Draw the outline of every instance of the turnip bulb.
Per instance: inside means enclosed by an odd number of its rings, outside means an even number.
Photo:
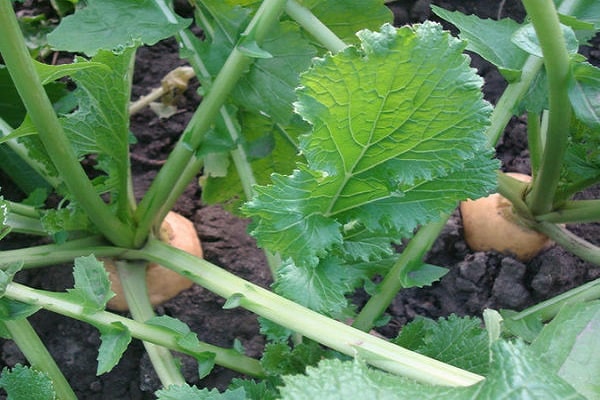
[[[541,251],[552,244],[551,240],[546,236],[525,226],[516,215],[511,202],[497,192],[487,197],[474,200],[468,200],[461,203],[460,208],[463,224],[465,241],[473,251],[496,251],[500,253],[509,254],[524,262],[529,261]],[[525,183],[531,181],[531,176],[515,173],[506,174]]]
[[[146,279],[150,301],[153,306],[160,304],[174,297],[182,291],[191,287],[193,282],[187,278],[169,269],[155,263],[149,263],[146,272]],[[202,248],[193,223],[186,218],[174,212],[169,212],[162,223],[160,231],[160,240],[189,253],[199,257],[203,256]],[[114,260],[110,259],[103,259],[111,284],[111,289],[116,295],[108,301],[107,308],[118,311],[126,311],[128,308]]]

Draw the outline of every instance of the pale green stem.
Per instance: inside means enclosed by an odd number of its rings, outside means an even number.
[[[179,338],[168,330],[161,327],[144,324],[107,311],[91,312],[86,311],[82,305],[66,299],[64,295],[31,288],[11,281],[7,286],[5,293],[5,297],[29,304],[36,304],[50,311],[75,319],[80,320],[96,327],[102,327],[111,328],[115,323],[124,325],[135,338],[152,343],[183,353],[196,357],[208,352],[216,354],[215,363],[241,373],[260,378],[266,376],[259,361],[242,355],[233,349],[225,349],[212,345],[200,342],[194,351],[182,346],[178,343]]]
[[[55,361],[27,319],[5,320],[1,322],[9,332],[12,339],[23,353],[33,368],[46,374],[51,380],[58,399],[65,400],[77,400],[77,396],[60,370]]]
[[[397,294],[403,288],[402,277],[408,272],[420,267],[423,263],[423,259],[425,255],[430,249],[439,234],[448,220],[449,216],[443,216],[439,221],[433,222],[426,225],[421,228],[410,241],[398,260],[386,275],[384,279],[378,286],[376,293],[371,297],[355,319],[353,325],[354,327],[363,331],[368,331],[374,326],[376,321],[382,316]]]
[[[547,75],[549,98],[549,111],[548,127],[545,137],[544,151],[542,157],[538,174],[533,181],[532,189],[528,196],[528,203],[533,215],[546,213],[552,210],[560,173],[567,144],[570,126],[571,106],[567,91],[570,67],[569,62],[569,56],[557,12],[553,0],[522,0],[536,32],[544,58],[544,63]]]
[[[149,320],[155,316],[153,309],[148,296],[146,281],[146,262],[130,262],[116,261],[118,274],[129,309],[134,320],[142,323]],[[156,345],[150,342],[144,341],[144,346],[152,364],[164,388],[166,388],[172,385],[181,385],[185,384],[185,380],[171,352],[167,348]]]
[[[365,361],[376,367],[426,383],[456,386],[470,385],[480,381],[482,377],[408,350],[317,313],[238,277],[204,260],[174,248],[157,240],[150,239],[142,250],[132,251],[131,255],[136,254],[178,272],[211,291],[227,299],[233,296],[240,297],[240,306],[293,331],[350,356],[360,355]]]
[[[311,11],[294,0],[288,0],[284,11],[322,44],[325,47],[333,53],[341,51],[348,46],[344,41],[343,41],[316,17]]]
[[[568,304],[575,304],[595,300],[600,298],[600,279],[595,280],[570,290],[557,296],[542,302],[515,314],[510,317],[511,320],[518,320],[530,318],[538,319],[542,321],[547,321],[555,317],[562,307]]]
[[[179,141],[172,152],[139,205],[136,215],[139,225],[135,237],[134,244],[141,245],[145,240],[152,226],[157,225],[171,208],[173,204],[168,203],[164,200],[175,197],[170,194],[173,183],[179,181],[179,175],[189,164],[204,139],[204,135],[214,121],[231,91],[254,59],[246,55],[236,46],[232,51],[213,83],[210,91],[199,106]],[[265,0],[261,5],[242,36],[253,37],[259,44],[264,39],[270,26],[278,20],[279,15],[285,4],[285,0]],[[177,185],[181,187],[186,185]]]

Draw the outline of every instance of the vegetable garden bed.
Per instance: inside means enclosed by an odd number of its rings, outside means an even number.
[[[388,308],[389,322],[376,330],[385,337],[394,338],[403,326],[417,317],[480,316],[486,308],[521,310],[600,277],[600,266],[585,262],[557,245],[551,247],[527,262],[494,252],[472,252],[464,241],[460,214],[456,209],[424,260],[429,264],[449,268],[449,273],[429,287],[403,289]],[[42,309],[28,318],[80,399],[151,399],[162,386],[140,341],[133,340],[119,362],[111,371],[99,376],[95,374],[101,334],[93,326]],[[248,233],[248,220],[235,216],[216,205],[206,205],[201,202],[202,190],[195,178],[172,209],[194,222],[203,247],[204,259],[264,288],[269,288],[272,282],[271,273],[263,252]],[[197,284],[156,308],[157,315],[167,315],[185,322],[201,341],[218,346],[242,349],[245,355],[255,358],[262,356],[265,343],[256,315],[240,307],[233,307],[224,299]],[[139,201],[150,186],[201,101],[196,80],[192,80],[190,87],[176,98],[177,111],[167,118],[161,118],[147,107],[132,117],[130,128],[138,141],[131,148],[131,166],[135,196]],[[131,99],[137,99],[160,85],[161,79],[174,68],[185,63],[179,57],[176,41],[169,39],[150,47],[142,47],[137,51]],[[531,167],[527,145],[526,117],[515,117],[509,123],[496,149],[503,171],[531,174]],[[520,22],[526,14],[519,1],[458,1],[431,1],[446,10],[459,10],[467,14],[475,13],[483,18],[511,17]],[[71,265],[21,271],[15,281],[45,290],[60,291],[74,287]],[[196,359],[182,354],[183,373],[188,384],[225,390],[233,378],[243,376],[219,365],[205,378],[199,379]],[[431,20],[442,21],[429,10],[429,1],[408,1],[389,2],[397,25]],[[472,65],[486,81],[483,88],[486,99],[495,104],[504,89],[506,82],[495,68],[478,56],[473,55]],[[1,342],[0,364],[8,367],[28,363],[12,340]],[[600,223],[567,225],[576,234],[596,245],[600,245]],[[1,241],[0,249],[5,250],[40,244],[23,235],[11,235]],[[24,197],[6,175],[0,174],[0,186],[5,199],[19,201]],[[582,50],[592,64],[600,66],[600,39],[596,36],[592,46]],[[26,2],[20,7],[23,13],[53,12],[40,2]],[[581,199],[600,199],[600,188],[596,186],[578,195]],[[369,298],[362,290],[351,298],[360,309]],[[177,10],[182,16],[192,11],[180,3]],[[87,172],[94,174],[93,159],[87,159]],[[59,53],[57,61],[70,60],[71,54]],[[404,249],[405,243],[397,246],[398,251]],[[449,30],[453,25],[444,23]]]

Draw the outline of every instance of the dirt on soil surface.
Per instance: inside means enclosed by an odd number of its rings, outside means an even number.
[[[460,216],[455,212],[429,254],[427,262],[449,268],[450,272],[439,282],[428,288],[402,290],[388,310],[392,322],[380,330],[383,335],[395,336],[400,328],[417,316],[438,317],[451,314],[479,316],[485,308],[509,308],[518,310],[600,276],[600,268],[585,262],[556,246],[552,247],[526,264],[509,257],[491,252],[471,252],[463,240]],[[100,343],[98,331],[89,325],[42,310],[30,319],[80,399],[151,399],[160,385],[140,342],[135,339],[117,366],[110,372],[101,376],[95,376],[97,350]],[[270,274],[263,254],[246,232],[247,221],[235,217],[216,206],[205,206],[200,203],[200,188],[193,182],[174,209],[193,221],[201,238],[206,260],[266,288],[271,284]],[[238,340],[249,356],[260,357],[264,344],[255,315],[242,309],[223,310],[223,299],[198,286],[194,286],[158,308],[157,313],[173,316],[188,324],[202,341],[229,348]],[[133,116],[131,128],[138,140],[131,150],[136,196],[140,197],[156,174],[200,101],[196,91],[197,86],[192,85],[179,100],[179,113],[167,119],[159,119],[150,109]],[[428,8],[432,3],[448,9],[471,13],[487,18],[510,17],[521,21],[525,12],[518,0],[486,1],[473,0],[431,1],[399,0],[388,5],[394,11],[396,26],[435,18]],[[178,57],[176,43],[172,40],[166,40],[152,47],[139,49],[134,78],[133,100],[160,85],[161,78],[176,66],[184,64]],[[531,173],[525,139],[526,120],[514,117],[496,150],[504,171]],[[58,266],[37,271],[25,271],[18,279],[35,287],[51,290],[63,290],[73,285],[70,266]],[[224,389],[236,373],[217,367],[209,377],[199,381],[195,364],[188,356],[182,356],[184,370],[189,384]],[[485,79],[485,97],[494,104],[506,83],[493,67],[478,57],[473,55],[473,65]],[[27,362],[11,341],[1,341],[0,366]],[[600,245],[600,224],[567,227],[596,245]],[[600,63],[599,41],[596,37],[595,46],[583,50],[595,65]],[[16,236],[2,242],[3,249],[21,246],[25,237]],[[600,198],[600,188],[581,194],[585,198]],[[10,199],[10,184],[2,180],[3,195]]]

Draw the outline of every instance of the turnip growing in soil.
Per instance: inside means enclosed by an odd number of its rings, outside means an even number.
[[[192,1],[194,21],[177,16],[165,1],[92,1],[76,7],[48,37],[50,47],[79,54],[71,64],[49,65],[31,59],[10,1],[0,0],[0,52],[4,61],[3,82],[21,98],[24,107],[2,108],[2,148],[14,163],[3,167],[29,197],[25,202],[2,200],[2,234],[24,233],[45,238],[44,244],[2,252],[2,335],[15,341],[32,366],[3,371],[0,384],[10,395],[28,398],[77,397],[26,319],[41,308],[91,324],[100,331],[97,375],[113,369],[133,337],[142,341],[164,388],[155,393],[158,398],[338,399],[359,394],[365,398],[498,398],[512,392],[547,399],[599,397],[595,378],[600,372],[597,360],[581,364],[582,357],[598,353],[599,282],[593,282],[519,312],[486,310],[484,330],[477,318],[417,319],[389,340],[366,333],[387,321],[384,313],[400,289],[435,283],[447,270],[422,260],[459,202],[484,197],[496,190],[510,202],[521,224],[541,233],[583,258],[599,264],[599,249],[567,232],[560,224],[600,221],[599,200],[572,201],[573,194],[600,181],[598,152],[600,72],[575,52],[600,28],[600,10],[596,1],[523,0],[529,19],[525,22],[484,20],[435,7],[433,12],[460,28],[460,40],[432,21],[398,28],[391,26],[391,14],[381,1]],[[200,82],[203,99],[152,184],[139,201],[134,200],[129,157],[129,107],[132,69],[137,47],[174,36]],[[160,239],[161,226],[186,186],[201,172],[203,201],[220,203],[252,220],[251,233],[265,250],[275,281],[271,292]],[[160,265],[226,299],[224,308],[243,307],[261,317],[262,330],[269,342],[260,361],[233,350],[201,342],[185,323],[165,315],[155,316],[145,280],[148,262]],[[513,113],[527,112],[533,180],[523,184],[499,172],[492,149]],[[187,385],[171,350],[195,357],[201,378],[219,364],[255,379],[237,380],[223,394]],[[74,287],[65,293],[49,292],[17,283],[19,270],[61,263],[74,264]],[[497,66],[510,83],[495,108],[482,99],[482,80],[470,66],[465,50],[476,52]],[[102,261],[114,258],[131,318],[104,310],[114,294]],[[359,311],[348,299],[361,288],[371,297]],[[56,81],[68,76],[76,89],[70,94]],[[410,238],[400,255],[394,246]],[[93,164],[93,173],[82,168],[81,160]],[[194,24],[201,28],[203,41],[192,32]]]

